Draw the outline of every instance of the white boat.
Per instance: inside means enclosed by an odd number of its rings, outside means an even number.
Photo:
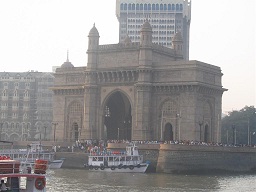
[[[20,167],[20,161],[10,159],[9,157],[2,157],[1,155],[0,160],[0,174],[1,186],[0,191],[21,192],[46,192],[46,179],[47,161],[45,160],[37,160],[35,163],[35,168],[33,172],[29,168],[28,166],[28,169],[21,170]]]
[[[64,161],[64,159],[55,160],[55,153],[51,151],[45,150],[44,151],[40,142],[35,142],[28,145],[26,149],[4,149],[0,150],[0,156],[5,156],[9,157],[14,160],[19,160],[21,163],[21,165],[26,164],[31,164],[31,166],[33,165],[36,159],[40,159],[47,160],[49,164],[49,168],[54,169],[61,168],[62,165]]]
[[[126,151],[122,152],[123,151],[109,151],[103,150],[105,151],[92,150],[89,155],[88,158],[88,164],[84,166],[89,170],[93,171],[97,171],[116,172],[123,172],[144,173],[147,169],[149,165],[149,163],[147,162],[143,162],[143,156],[139,155],[138,148],[135,144],[131,144],[127,146],[126,147]]]

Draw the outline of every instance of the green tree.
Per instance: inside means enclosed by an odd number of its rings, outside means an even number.
[[[256,110],[254,106],[245,106],[244,108],[238,111],[233,111],[228,113],[228,115],[224,117],[221,121],[222,128],[221,130],[222,135],[221,140],[222,138],[222,143],[235,144],[233,143],[239,144],[243,144],[248,145],[248,143],[253,145],[256,144]],[[249,133],[248,135],[248,131],[249,129]]]

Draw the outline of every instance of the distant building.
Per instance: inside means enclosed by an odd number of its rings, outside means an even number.
[[[191,1],[185,0],[116,0],[116,15],[118,19],[119,23],[119,41],[123,42],[127,35],[129,36],[132,42],[140,42],[140,30],[143,24],[147,20],[151,24],[152,28],[152,42],[171,48],[172,46],[172,39],[177,32],[180,32],[183,40],[183,55],[184,59],[189,60],[189,37],[191,14]]]
[[[54,82],[54,77],[52,73],[48,73],[33,71],[28,72],[0,72],[0,104],[1,102],[0,111],[0,121],[1,125],[0,130],[1,140],[17,141],[28,140],[40,139],[40,135],[42,140],[51,139],[52,113],[52,91],[47,88],[52,86]]]

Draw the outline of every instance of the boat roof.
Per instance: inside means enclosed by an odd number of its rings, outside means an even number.
[[[45,174],[36,174],[32,173],[34,174],[30,173],[32,174],[18,173],[8,173],[6,174],[0,174],[0,178],[4,178],[6,177],[10,178],[13,177],[11,178],[16,177],[20,177],[35,178],[45,178]]]

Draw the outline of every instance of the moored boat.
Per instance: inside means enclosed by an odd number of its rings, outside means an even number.
[[[20,169],[20,161],[16,160],[13,160],[9,157],[4,156],[3,158],[1,155],[0,160],[0,171],[1,187],[0,191],[19,192],[46,192],[46,172],[48,164],[47,160],[37,160],[35,163],[35,169],[32,171],[28,166],[27,169]]]
[[[127,172],[140,173],[144,173],[147,169],[149,165],[149,162],[143,162],[143,155],[139,155],[138,148],[135,144],[128,144],[130,145],[126,146],[126,151],[109,151],[105,150],[101,151],[96,151],[92,150],[89,155],[88,158],[88,164],[85,165],[86,168],[92,171],[96,171],[117,172]]]
[[[21,163],[21,165],[26,164],[31,164],[32,167],[36,159],[40,159],[47,160],[49,164],[49,168],[52,169],[56,169],[61,168],[62,165],[64,161],[64,159],[55,159],[55,153],[52,151],[44,150],[40,142],[35,142],[28,145],[29,146],[25,149],[6,149],[0,150],[0,156],[7,156],[14,160],[19,160]]]

